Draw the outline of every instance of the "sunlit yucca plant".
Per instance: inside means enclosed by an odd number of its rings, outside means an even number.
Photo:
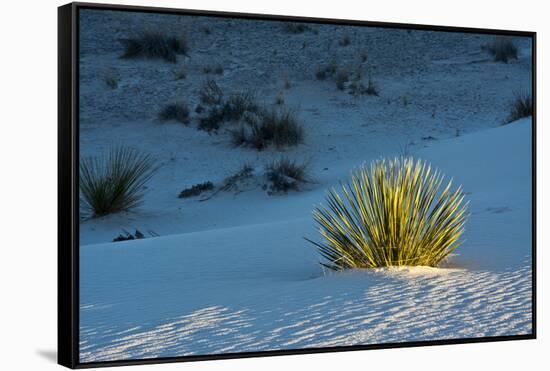
[[[151,178],[157,170],[151,157],[130,147],[118,146],[100,156],[94,156],[84,157],[80,163],[80,169],[79,184],[84,204],[91,212],[93,216],[97,217],[130,209],[139,205],[143,199],[144,186]]]
[[[326,200],[329,205],[316,207],[313,214],[324,241],[320,243],[308,240],[317,246],[320,253],[325,260],[322,265],[333,270],[353,268],[373,268],[389,266],[436,266],[461,244],[460,240],[467,217],[467,207],[461,187],[451,191],[452,181],[447,182],[444,186],[444,176],[425,162],[408,158],[375,161],[369,166],[363,166],[353,173],[349,184],[341,184],[341,192],[333,188],[328,194]]]

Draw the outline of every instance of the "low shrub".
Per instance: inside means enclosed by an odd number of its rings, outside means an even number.
[[[120,40],[124,47],[124,51],[121,57],[124,58],[138,58],[161,59],[174,64],[177,60],[177,55],[188,55],[189,50],[186,38],[182,37],[169,36],[160,32],[143,32],[134,37]]]
[[[84,206],[91,211],[93,218],[134,208],[140,204],[144,195],[144,187],[158,169],[150,156],[128,147],[121,146],[112,148],[109,152],[99,156],[90,156],[82,158],[80,163],[79,184]]]
[[[438,171],[434,171],[429,164],[409,158],[402,159],[374,161],[369,167],[363,166],[352,174],[351,180],[347,185],[343,184],[340,191],[334,189],[330,190],[326,198],[327,206],[317,206],[314,211],[314,219],[318,226],[323,242],[318,243],[307,239],[317,247],[324,260],[321,264],[329,269],[336,270],[352,268],[373,268],[389,266],[418,265],[435,267],[460,245],[460,239],[463,233],[467,217],[467,205],[464,201],[464,195],[460,187],[451,190],[452,182],[444,183],[443,175]]]
[[[129,240],[142,239],[146,238],[144,234],[138,230],[136,228],[135,234],[133,234],[127,231],[124,231],[124,233],[119,235],[113,239],[113,242],[127,241]]]
[[[505,119],[505,124],[515,121],[522,118],[532,116],[533,108],[533,104],[531,95],[527,92],[516,92],[512,105],[511,110],[506,120]]]
[[[178,197],[181,198],[187,198],[197,196],[206,191],[214,190],[214,186],[212,182],[208,181],[206,182],[194,185],[181,191]]]
[[[290,190],[300,190],[300,188],[304,183],[309,182],[309,171],[307,163],[301,163],[285,158],[284,158],[271,162],[266,168],[266,177],[269,183],[269,189],[273,192],[281,192],[286,193]]]
[[[184,124],[189,124],[189,109],[186,104],[178,103],[173,103],[166,106],[159,112],[158,116],[161,121],[168,121],[172,120],[180,122]]]
[[[492,41],[482,45],[481,49],[488,51],[493,57],[495,62],[500,62],[507,63],[511,59],[518,59],[518,50],[516,46],[510,37],[500,36],[496,36]]]

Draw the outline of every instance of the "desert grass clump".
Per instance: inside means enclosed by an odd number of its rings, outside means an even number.
[[[495,62],[500,62],[507,63],[511,59],[518,59],[518,48],[514,43],[509,37],[501,36],[496,36],[492,41],[482,45],[481,49],[488,51],[492,55]]]
[[[93,156],[85,157],[80,161],[79,183],[82,200],[86,208],[90,210],[94,218],[131,209],[139,205],[144,195],[144,187],[158,169],[150,156],[142,153],[130,147],[117,146],[101,156]]]
[[[203,67],[202,72],[205,74],[209,74],[222,75],[224,71],[223,66],[219,64],[215,65],[208,65]]]
[[[256,102],[253,94],[248,92],[233,93],[225,101],[221,97],[217,104],[212,104],[207,113],[206,116],[200,118],[198,128],[210,132],[214,132],[218,131],[224,122],[238,121],[242,119],[246,113],[255,113],[259,111],[259,107]]]
[[[210,108],[205,116],[199,118],[198,129],[208,132],[208,133],[217,132],[220,128],[224,121],[224,113],[222,108],[218,106],[214,106]]]
[[[217,83],[213,80],[207,80],[200,89],[199,94],[200,101],[204,104],[209,105],[213,105],[220,104],[223,99],[223,92]]]
[[[186,104],[180,103],[173,103],[166,106],[159,112],[158,116],[161,121],[168,121],[172,120],[180,122],[184,124],[189,124],[189,109]]]
[[[187,73],[184,67],[179,69],[174,71],[174,76],[175,80],[185,80],[187,77]]]
[[[326,66],[320,67],[316,72],[315,76],[317,80],[321,80],[322,81],[332,77],[336,74],[337,68],[336,64],[333,63]]]
[[[338,90],[345,90],[346,85],[349,81],[349,73],[345,71],[339,71],[336,76],[336,86]]]
[[[284,32],[290,34],[300,34],[309,31],[313,32],[312,28],[309,25],[301,23],[289,22],[284,24],[283,29]]]
[[[504,123],[506,124],[520,119],[526,117],[532,116],[533,108],[533,104],[531,95],[527,92],[516,92],[515,95],[510,112]]]
[[[285,100],[284,95],[282,92],[279,92],[275,98],[275,104],[281,106],[285,104]]]
[[[378,85],[374,82],[373,78],[369,79],[365,92],[368,95],[375,96],[379,96],[379,90]]]
[[[236,146],[246,146],[261,151],[272,145],[280,149],[285,147],[296,146],[302,143],[304,138],[304,132],[303,128],[299,123],[294,112],[287,109],[272,109],[263,111],[258,115],[257,122],[253,122],[246,126],[242,126],[238,129],[230,131],[232,138],[232,143]]]
[[[307,162],[303,163],[298,163],[297,161],[286,158],[282,158],[274,161],[266,166],[266,177],[269,183],[269,189],[273,192],[279,192],[286,193],[291,190],[299,191],[303,184],[309,182],[309,167]]]
[[[241,119],[247,112],[255,113],[259,111],[259,107],[256,101],[254,94],[250,92],[240,92],[238,93],[231,94],[227,100],[223,105],[222,109],[224,114],[224,119],[230,121],[237,121]]]
[[[138,58],[161,59],[165,60],[166,62],[175,63],[177,62],[177,55],[188,55],[189,50],[186,38],[184,37],[180,37],[170,36],[160,32],[143,32],[134,37],[120,40],[124,47],[124,51],[121,58]]]
[[[119,77],[113,73],[109,73],[105,75],[104,76],[104,81],[106,85],[107,86],[112,89],[117,89],[119,85]]]
[[[339,41],[339,45],[343,47],[349,46],[351,43],[351,38],[347,35],[340,39]]]
[[[313,214],[323,240],[319,243],[310,240],[318,249],[324,260],[321,264],[332,270],[338,270],[356,268],[374,268],[390,266],[428,266],[435,267],[460,245],[467,217],[467,207],[461,187],[452,190],[452,181],[444,182],[444,176],[425,162],[411,158],[403,158],[391,160],[379,160],[360,168],[352,174],[350,183],[342,184],[340,191],[333,189],[326,196],[327,206],[317,206]]]

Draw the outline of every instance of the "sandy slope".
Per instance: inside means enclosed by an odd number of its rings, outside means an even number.
[[[447,269],[409,268],[327,274],[320,269],[316,252],[302,237],[316,237],[310,216],[311,204],[322,201],[324,190],[318,186],[305,193],[277,198],[277,202],[256,207],[250,206],[266,195],[257,191],[237,195],[248,208],[235,210],[235,218],[245,214],[253,216],[243,224],[138,241],[81,246],[81,361],[87,361],[327,346],[483,336],[523,334],[531,332],[531,235],[530,141],[531,125],[529,118],[510,125],[442,141],[414,152],[416,156],[429,160],[464,186],[470,200],[472,216],[467,226],[466,242],[449,261]],[[225,196],[215,202],[217,207],[235,200]],[[277,217],[265,221],[264,207]]]
[[[81,75],[80,149],[82,155],[97,155],[116,143],[134,146],[152,155],[162,167],[149,184],[143,207],[131,212],[91,220],[82,218],[80,240],[83,245],[109,242],[124,230],[153,231],[163,236],[198,231],[280,221],[306,215],[325,189],[346,176],[350,169],[373,158],[396,155],[407,145],[412,154],[441,140],[501,125],[515,90],[530,89],[531,58],[529,39],[515,39],[520,51],[519,59],[506,64],[493,62],[479,46],[492,39],[490,35],[463,34],[371,28],[311,26],[314,32],[287,34],[280,22],[239,21],[219,19],[88,11],[83,13],[81,41]],[[305,130],[305,144],[285,151],[268,150],[261,153],[243,148],[233,148],[226,130],[212,136],[196,129],[196,115],[192,113],[192,122],[188,127],[175,122],[162,123],[157,120],[157,114],[163,106],[174,101],[187,103],[192,110],[198,102],[198,91],[207,78],[214,78],[226,93],[253,90],[260,103],[272,106],[276,95],[283,94],[287,106],[295,110]],[[254,165],[260,174],[268,162],[281,156],[310,161],[313,182],[304,193],[272,197],[258,189],[238,195],[226,194],[204,203],[176,198],[180,191],[199,182],[210,181],[219,184],[225,177],[233,174],[245,161]],[[119,60],[123,48],[117,40],[143,28],[159,29],[169,34],[186,34],[190,44],[190,55],[173,64],[157,60]],[[373,76],[380,89],[380,96],[355,97],[336,89],[334,81],[319,81],[314,77],[317,69],[333,62],[350,72],[359,67],[361,55],[366,52],[369,58],[362,68]],[[204,75],[202,67],[218,63],[224,67],[223,75]],[[108,74],[119,77],[118,89],[110,89],[103,80]],[[352,43],[345,48],[338,44],[347,35]],[[176,71],[186,70],[186,79],[176,80]],[[290,89],[284,89],[285,81],[290,81]],[[207,26],[209,35],[202,31]]]

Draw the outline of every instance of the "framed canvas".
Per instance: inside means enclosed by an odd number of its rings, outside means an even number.
[[[536,332],[535,252],[536,188],[536,33],[529,32],[110,5],[72,3],[59,8],[59,104],[58,357],[61,365],[75,368],[511,340],[534,339]]]

